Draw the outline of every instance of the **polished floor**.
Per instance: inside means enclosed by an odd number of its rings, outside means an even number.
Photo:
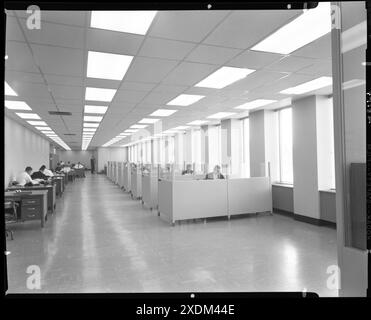
[[[159,218],[156,213],[142,207],[141,203],[132,199],[104,176],[88,174],[85,179],[79,179],[68,185],[62,198],[58,199],[56,213],[48,218],[45,228],[41,230],[39,222],[30,222],[13,226],[15,240],[7,240],[8,260],[8,281],[10,293],[117,292],[190,292],[313,291],[322,296],[336,296],[338,291],[327,288],[327,267],[337,264],[336,251],[336,232],[332,228],[313,226],[278,214],[233,218],[229,221],[225,218],[194,222],[184,222],[173,227]],[[36,265],[40,268],[41,288],[32,290],[27,288],[28,279],[27,267]]]

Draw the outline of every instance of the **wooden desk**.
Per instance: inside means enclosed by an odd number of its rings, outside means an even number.
[[[64,189],[64,177],[60,176],[53,176],[52,179],[56,186],[56,195],[57,195],[61,197],[63,193]]]
[[[53,213],[55,209],[56,203],[56,184],[53,184],[49,185],[41,185],[25,187],[15,186],[7,188],[6,191],[23,190],[29,191],[38,190],[45,190],[48,192],[47,197],[47,207],[49,212]]]
[[[47,198],[48,190],[36,190],[30,191],[26,191],[19,192],[9,191],[5,192],[4,200],[11,200],[15,201],[20,202],[20,205],[18,213],[18,219],[22,221],[41,220],[41,226],[43,229],[46,219],[47,221]]]
[[[74,171],[75,169],[74,173],[75,171],[75,177],[79,177],[80,178],[85,177],[85,168],[75,168]]]

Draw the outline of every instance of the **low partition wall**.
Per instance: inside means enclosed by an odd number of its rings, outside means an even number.
[[[268,177],[257,178],[235,179],[207,180],[160,180],[158,183],[158,208],[160,216],[165,220],[173,224],[179,220],[226,216],[249,213],[268,212],[272,212],[272,195],[270,181]]]
[[[131,169],[129,163],[124,163],[123,174],[123,187],[126,192],[130,192],[131,190]]]
[[[141,199],[142,195],[142,180],[141,173],[136,170],[131,170],[131,194],[134,199]]]
[[[148,206],[151,210],[158,207],[158,178],[157,174],[143,174],[142,177],[142,204],[144,204]]]

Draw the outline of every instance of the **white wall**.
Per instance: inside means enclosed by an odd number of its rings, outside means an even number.
[[[102,147],[97,149],[96,164],[97,171],[99,172],[102,170],[104,170],[104,166],[109,162],[107,161],[126,161],[127,159],[127,149],[125,148],[113,148],[108,147],[106,148]]]
[[[26,166],[31,166],[34,170],[38,170],[41,165],[49,166],[49,157],[50,145],[49,141],[6,116],[5,117],[5,129],[4,133],[5,147],[5,157],[4,186],[7,187],[9,182],[20,172],[24,170]]]
[[[265,141],[264,118],[264,110],[253,112],[249,113],[249,126],[250,148],[250,177],[258,177],[263,175],[262,170],[262,166],[265,162]]]
[[[316,96],[310,96],[293,102],[292,116],[293,126],[293,169],[294,191],[294,212],[297,214],[317,219],[320,219],[318,183],[317,156],[316,114]]]

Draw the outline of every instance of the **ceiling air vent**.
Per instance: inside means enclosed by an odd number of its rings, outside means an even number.
[[[74,136],[77,134],[70,133],[66,133],[63,135],[70,136]]]
[[[64,112],[58,111],[49,111],[48,113],[51,115],[67,116],[71,116],[73,114],[70,112],[66,112],[62,111]]]

